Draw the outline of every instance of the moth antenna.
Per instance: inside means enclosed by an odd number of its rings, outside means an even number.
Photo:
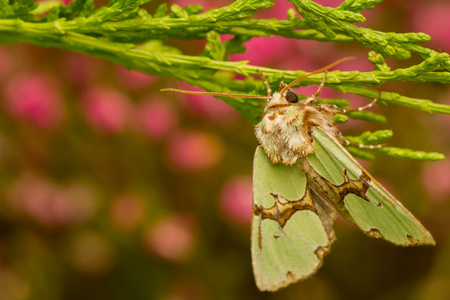
[[[382,147],[386,144],[369,145],[362,144],[354,142],[353,142],[343,139],[343,143],[346,145],[353,146],[358,148],[367,149],[377,149]]]
[[[364,106],[360,107],[344,109],[344,113],[349,112],[358,111],[362,111],[367,109],[373,107],[376,103],[381,97],[381,93],[379,90],[378,94],[377,98],[376,98],[373,100],[368,104]]]
[[[160,91],[165,92],[165,91],[172,92],[183,93],[187,94],[202,95],[221,96],[226,97],[252,98],[261,99],[268,99],[272,98],[269,96],[251,95],[231,94],[224,93],[206,92],[201,92],[184,90],[171,88],[166,88],[164,89],[160,89]]]
[[[284,95],[288,89],[300,82],[306,78],[315,74],[317,74],[329,69],[343,62],[355,59],[355,57],[346,57],[342,59],[341,59],[330,64],[320,69],[316,70],[301,77],[295,80],[283,88],[280,92],[281,95]]]

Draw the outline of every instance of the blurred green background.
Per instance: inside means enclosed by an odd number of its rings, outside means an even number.
[[[180,81],[130,71],[102,60],[55,49],[42,49],[27,45],[0,46],[0,300],[52,299],[159,299],[163,300],[222,299],[450,299],[450,164],[447,160],[439,162],[420,162],[381,156],[372,162],[363,162],[369,171],[397,196],[432,233],[437,243],[436,247],[401,248],[363,235],[355,226],[339,218],[335,225],[337,239],[323,266],[314,277],[274,293],[260,293],[255,286],[251,266],[250,248],[251,182],[253,152],[257,144],[251,124],[216,98],[160,93],[162,87],[191,88]],[[314,70],[344,56],[353,55],[358,59],[339,68],[346,70],[370,71],[372,67],[366,59],[368,50],[356,43],[337,44],[272,38],[254,38],[247,45],[247,53],[232,56],[231,60],[250,60],[251,64],[282,69]],[[352,121],[339,126],[344,134],[359,134],[365,130],[393,129],[395,134],[388,145],[449,154],[450,120],[448,116],[427,114],[403,107],[378,105],[375,111],[386,115],[389,123],[381,125]],[[368,20],[363,26],[394,32],[421,31],[433,36],[427,46],[439,51],[450,51],[450,3],[446,1],[396,1],[385,2],[365,14]],[[449,86],[433,83],[389,83],[381,89],[413,97],[430,99],[440,103],[450,104]],[[170,44],[181,48],[184,53],[195,55],[203,51],[204,41],[170,41]],[[284,18],[290,3],[278,0],[272,9],[260,13],[260,17]],[[345,97],[355,106],[367,103],[366,99],[325,90],[322,97]],[[231,1],[172,1],[180,5],[199,4],[207,8],[222,6]],[[392,68],[416,64],[419,58],[414,57],[407,61],[387,60]],[[147,5],[149,12],[164,1],[155,1]],[[337,6],[339,1],[316,1],[324,5]],[[300,93],[311,94],[317,87],[299,89]]]

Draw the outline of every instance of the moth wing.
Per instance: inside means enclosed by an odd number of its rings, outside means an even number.
[[[282,164],[273,164],[263,151],[262,147],[257,147],[254,160],[253,191],[252,242],[252,254],[253,268],[257,286],[260,290],[273,291],[297,281],[308,277],[315,273],[322,263],[323,256],[329,251],[330,245],[334,239],[334,233],[331,227],[334,217],[334,209],[324,200],[309,188],[305,175],[300,169],[299,165],[289,166]]]
[[[413,215],[397,200],[378,183],[361,167],[341,144],[329,133],[316,126],[313,134],[315,153],[308,155],[302,164],[302,168],[308,176],[308,180],[316,189],[320,189],[326,195],[343,217],[359,226],[369,236],[384,239],[398,245],[404,246],[425,245],[434,245],[435,243],[431,235]]]
[[[330,241],[330,244],[336,240],[335,232],[333,228],[333,224],[336,218],[336,210],[333,205],[332,205],[326,200],[321,197],[315,190],[311,188],[311,194],[313,198],[314,206]]]

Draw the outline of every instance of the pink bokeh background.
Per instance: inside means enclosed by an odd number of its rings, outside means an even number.
[[[146,267],[145,271],[156,277],[171,274],[171,284],[161,286],[168,291],[156,299],[211,299],[208,289],[224,293],[223,299],[233,299],[231,291],[253,289],[250,266],[249,239],[252,209],[252,159],[257,143],[250,123],[222,101],[212,97],[159,92],[159,88],[199,89],[174,79],[145,74],[78,53],[23,45],[0,46],[0,179],[0,225],[10,222],[24,230],[18,233],[28,247],[0,237],[0,299],[2,282],[15,282],[27,294],[36,279],[8,263],[5,253],[14,250],[20,261],[33,261],[35,269],[69,267],[78,276],[104,280],[117,269]],[[364,165],[401,199],[405,206],[412,209],[442,244],[447,239],[450,215],[450,166],[448,162],[421,162],[377,156],[376,161]],[[274,37],[256,37],[245,43],[246,53],[229,55],[231,61],[248,61],[253,65],[280,69],[312,71],[345,56],[355,56],[356,60],[338,66],[342,70],[372,71],[373,67],[367,59],[367,49],[355,44],[339,44]],[[425,45],[439,51],[450,51],[450,22],[446,17],[450,12],[450,1],[399,1],[384,2],[373,10],[364,13],[367,22],[355,25],[402,32],[419,31],[432,35],[432,40]],[[352,121],[340,127],[347,134],[360,135],[364,130],[394,129],[395,135],[388,145],[430,151],[443,151],[450,147],[448,115],[439,114],[430,115],[390,105],[379,104],[373,111],[385,114],[389,122],[383,125]],[[344,278],[355,257],[373,248],[386,255],[392,266],[401,254],[390,248],[360,241],[355,226],[339,219],[342,238],[355,248],[345,246],[335,247],[346,267],[331,261],[326,277],[312,278],[313,287],[300,286],[309,299],[328,299],[324,291],[339,294],[329,279]],[[418,83],[396,83],[386,88],[406,96],[430,99],[439,103],[450,104],[450,91],[445,85]],[[293,6],[287,1],[277,1],[273,8],[257,13],[260,18],[286,18],[286,10]],[[324,88],[321,98],[341,97],[349,100],[352,106],[365,105],[368,99]],[[203,51],[203,42],[186,42],[182,51],[199,54]],[[215,275],[221,284],[206,288],[198,278],[187,276],[198,271],[206,282]],[[435,254],[445,248],[406,254],[438,261]],[[231,1],[203,1],[195,1],[206,9],[225,5]],[[317,85],[295,89],[298,93],[309,95],[316,91]],[[337,6],[341,1],[315,1],[323,5]],[[368,262],[368,267],[377,277],[381,271]],[[195,265],[206,256],[209,263],[207,267]],[[214,262],[230,273],[213,270]],[[193,1],[171,1],[185,7]],[[416,63],[418,58],[414,54],[412,59],[401,64]],[[134,259],[121,257],[128,250]],[[387,60],[394,70],[398,62]],[[306,291],[322,291],[310,297]],[[418,278],[404,278],[415,284]],[[145,278],[141,286],[149,285]],[[133,284],[139,280],[131,277]],[[119,283],[127,281],[121,277]]]

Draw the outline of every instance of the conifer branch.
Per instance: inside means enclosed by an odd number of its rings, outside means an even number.
[[[265,87],[259,76],[259,69],[275,90],[280,81],[290,82],[306,74],[303,70],[281,70],[249,65],[247,61],[229,62],[226,55],[245,51],[244,42],[256,36],[281,36],[287,38],[316,40],[323,42],[346,42],[355,40],[371,50],[367,57],[374,65],[374,72],[332,71],[328,73],[326,86],[345,93],[354,93],[373,100],[381,90],[379,103],[401,105],[429,113],[441,113],[450,114],[450,106],[433,102],[428,99],[419,99],[382,91],[382,83],[402,81],[450,83],[450,56],[419,45],[431,38],[424,33],[403,33],[383,32],[354,25],[365,20],[360,13],[383,1],[366,0],[356,1],[346,0],[337,8],[324,7],[310,0],[289,0],[303,18],[298,18],[293,10],[287,10],[287,20],[251,18],[257,10],[269,8],[275,4],[272,0],[238,0],[228,6],[203,12],[200,6],[192,5],[182,8],[174,4],[169,9],[164,2],[152,15],[140,6],[150,0],[111,0],[108,6],[101,7],[95,10],[93,0],[76,0],[66,6],[55,1],[35,3],[31,0],[0,0],[0,43],[27,43],[43,47],[52,47],[81,52],[108,60],[114,63],[150,74],[173,77],[209,91],[237,94],[265,95]],[[253,124],[257,123],[266,103],[261,99],[220,98],[238,111]],[[202,56],[183,55],[179,49],[165,45],[162,41],[167,38],[208,40]],[[384,57],[408,58],[414,53],[423,59],[419,64],[393,70],[384,62]],[[374,151],[394,156],[433,159],[441,156],[425,155],[384,147]],[[383,116],[368,112],[351,112],[348,117],[381,123],[386,122]],[[302,81],[302,85],[320,84],[324,74],[317,74]],[[221,41],[220,34],[232,34],[234,38],[225,42]],[[245,80],[234,80],[230,73],[248,76]],[[340,123],[346,120],[347,116],[340,116]]]

